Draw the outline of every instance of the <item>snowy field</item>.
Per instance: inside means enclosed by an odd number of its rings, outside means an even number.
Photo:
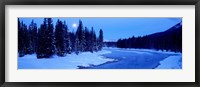
[[[32,55],[27,55],[23,57],[19,57],[18,60],[18,69],[75,69],[79,67],[77,66],[85,66],[87,67],[91,65],[98,65],[109,61],[113,61],[113,59],[109,59],[102,56],[101,55],[109,53],[112,53],[109,51],[104,50],[102,51],[101,51],[93,53],[88,52],[80,53],[79,55],[73,54],[68,55],[64,57],[61,57],[55,56],[51,58],[47,59],[48,58],[38,59],[36,58],[36,54]]]
[[[53,57],[48,59],[46,58],[42,59],[38,59],[36,58],[36,54],[31,55],[27,55],[23,57],[19,57],[18,60],[18,69],[76,69],[82,67],[80,68],[93,69],[182,69],[182,54],[180,53],[168,52],[162,51],[158,51],[146,49],[131,49],[111,48],[103,48],[103,50],[101,51],[92,53],[88,52],[84,52],[79,54],[80,55],[72,54],[68,55],[64,57],[53,56]]]
[[[159,65],[160,64],[157,68],[156,66],[156,69],[182,69],[182,59],[181,55],[177,55],[179,56],[170,56],[163,60],[164,61],[160,61]]]

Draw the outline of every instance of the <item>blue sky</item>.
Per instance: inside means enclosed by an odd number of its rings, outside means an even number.
[[[130,18],[126,17],[120,18],[115,18],[109,17],[105,18],[97,17],[99,18],[94,18],[90,17],[92,18],[53,18],[52,17],[54,26],[55,26],[56,23],[58,19],[59,19],[66,22],[70,31],[76,31],[77,27],[77,26],[74,25],[78,25],[79,20],[82,20],[83,24],[84,27],[88,27],[90,30],[92,26],[94,28],[97,36],[98,34],[100,29],[102,29],[104,33],[104,40],[107,41],[115,41],[119,39],[120,38],[126,38],[134,36],[142,36],[158,32],[161,32],[166,30],[178,23],[182,21],[182,18]],[[43,22],[43,18],[19,18],[19,20],[24,22],[27,25],[29,25],[33,19],[35,23],[37,23],[38,28]]]

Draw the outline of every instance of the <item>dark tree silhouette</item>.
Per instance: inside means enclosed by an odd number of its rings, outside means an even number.
[[[41,26],[38,32],[38,43],[37,54],[37,58],[47,58],[51,57],[54,53],[55,52],[54,41],[54,37],[53,28],[52,19],[50,18],[44,18],[43,24],[41,24]]]
[[[46,47],[47,56],[50,57],[54,54],[55,50],[54,43],[54,34],[53,29],[54,31],[53,23],[51,22],[53,22],[51,18],[47,18],[47,29],[46,36],[47,34],[46,39],[47,42],[46,43],[47,49]]]
[[[19,21],[19,18],[18,21],[18,52],[20,57],[21,57],[27,54],[31,54],[36,53],[38,59],[39,58],[49,58],[56,53],[59,56],[66,56],[67,54],[71,54],[71,52],[75,52],[77,55],[81,52],[87,52],[85,51],[95,52],[102,49],[103,45],[103,33],[102,29],[98,32],[100,33],[98,38],[97,39],[96,34],[93,28],[93,26],[91,30],[90,31],[87,27],[83,28],[83,24],[81,20],[79,20],[79,25],[77,29],[77,31],[70,32],[65,21],[63,22],[58,19],[58,20],[55,26],[55,31],[54,29],[53,22],[51,18],[44,18],[44,20],[42,24],[41,24],[39,28],[37,28],[37,24],[32,20],[32,21],[27,29],[27,27],[24,23]]]
[[[102,50],[103,44],[103,30],[101,28],[99,32],[98,45],[98,50]]]
[[[93,26],[90,32],[90,37],[89,37],[90,39],[89,44],[90,42],[89,50],[90,52],[97,51],[97,40],[95,32],[93,28]]]
[[[142,37],[138,36],[140,37],[135,37],[133,36],[132,38],[124,39],[119,39],[117,42],[117,47],[122,48],[142,48],[151,49],[162,50],[178,52],[182,52],[182,23],[183,22],[179,23],[167,30],[163,32],[153,33],[155,34],[147,35]]]
[[[37,58],[42,58],[47,57],[47,55],[45,51],[47,47],[46,46],[46,35],[47,25],[47,21],[45,17],[43,23],[43,25],[42,23],[38,32],[37,43],[38,41],[37,52]]]
[[[29,24],[29,28],[30,42],[30,52],[31,54],[36,52],[37,44],[37,25],[38,24],[34,23],[33,19],[30,25]]]
[[[76,37],[74,31],[71,32],[69,32],[70,36],[70,40],[71,44],[70,45],[72,53],[73,52],[75,51],[74,47],[75,49],[75,39]]]
[[[77,46],[78,51],[84,52],[82,51],[84,51],[85,37],[83,26],[83,24],[81,20],[79,20],[79,25],[76,32],[76,36],[78,41],[78,48]]]
[[[56,24],[55,33],[55,41],[57,53],[58,56],[65,56],[66,48],[66,42],[65,44],[66,40],[66,37],[63,36],[65,36],[65,32],[66,32],[63,26],[64,26],[62,21],[58,20]]]
[[[25,55],[26,55],[26,42],[28,41],[25,41],[27,37],[25,37],[27,33],[27,30],[25,29],[27,29],[24,23],[23,25],[23,22],[20,22],[18,18],[18,48],[19,56],[22,57]]]
[[[72,50],[71,46],[69,45],[71,44],[70,37],[70,33],[65,21],[64,22],[64,26],[63,24],[64,30],[64,46],[67,46],[65,47],[65,51],[67,54],[71,54]]]
[[[91,38],[90,33],[87,27],[85,27],[85,41],[86,39],[85,47],[85,51],[90,51],[90,45],[91,41],[90,36]]]
[[[75,41],[74,49],[76,54],[78,55],[79,51],[80,51],[79,46],[79,42],[80,44],[78,37],[79,36],[76,36]]]

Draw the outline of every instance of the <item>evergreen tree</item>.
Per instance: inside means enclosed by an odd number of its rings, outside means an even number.
[[[47,21],[45,17],[42,25],[41,23],[41,25],[38,31],[37,44],[38,44],[37,49],[37,53],[36,51],[37,57],[38,58],[43,58],[47,57],[46,52],[46,47],[47,49],[46,42],[46,35],[47,25]]]
[[[51,18],[47,18],[47,29],[46,36],[47,34],[46,39],[47,42],[46,43],[47,49],[46,47],[47,56],[50,57],[54,54],[55,50],[54,45],[54,39],[53,41],[54,37],[54,34],[53,29],[54,31],[53,23],[51,22],[53,22]]]
[[[43,35],[42,37],[42,28],[41,30],[42,24],[38,30],[37,41],[37,46],[36,50],[37,58],[42,58],[43,57],[42,50],[43,47],[41,47],[45,44],[42,42],[43,37],[42,39]]]
[[[83,26],[83,24],[81,20],[79,20],[79,25],[76,32],[76,37],[77,37],[79,41],[77,42],[79,42],[78,46],[78,50],[82,52],[84,51],[85,37]]]
[[[55,33],[56,45],[57,55],[60,56],[65,56],[66,49],[66,45],[65,40],[66,42],[66,38],[64,38],[65,34],[65,31],[63,26],[64,26],[62,22],[63,21],[58,20],[56,26]]]
[[[37,27],[36,23],[34,23],[33,19],[30,25],[29,24],[29,28],[30,42],[30,49],[31,53],[35,53],[36,51],[36,47],[37,41],[36,43],[37,39]]]
[[[87,27],[85,27],[85,51],[91,51],[89,49],[91,41],[90,37],[90,33]]]
[[[54,53],[55,52],[54,43],[54,39],[53,41],[54,37],[52,20],[51,18],[44,18],[43,24],[41,24],[41,26],[38,32],[38,36],[37,40],[38,38],[37,42],[38,40],[37,44],[38,42],[37,51],[37,58],[47,58],[51,57]]]
[[[65,21],[64,22],[64,29],[65,33],[64,31],[65,35],[64,36],[65,44],[66,48],[65,46],[65,50],[67,54],[71,54],[72,48],[71,47],[70,34],[70,33]]]
[[[78,55],[79,51],[79,41],[78,37],[75,38],[75,42],[74,49],[76,54]]]
[[[98,50],[102,50],[103,44],[103,32],[101,28],[99,32],[98,45]]]
[[[89,42],[88,40],[89,44],[89,51],[93,53],[94,49],[93,51],[94,41],[93,35],[94,31],[93,26],[89,34]]]
[[[91,39],[89,48],[90,52],[97,51],[97,40],[95,32],[93,28],[93,26],[90,32],[90,41]]]
[[[74,52],[75,50],[75,39],[76,39],[74,31],[68,33],[70,33],[70,39],[71,45],[70,43],[71,51]]]
[[[93,42],[93,51],[97,52],[98,50],[97,45],[98,47],[97,43],[97,39],[95,31],[93,33],[93,40],[92,38]]]
[[[25,54],[31,54],[32,53],[31,50],[31,44],[30,35],[30,31],[28,30],[27,25],[23,24],[23,29],[24,33],[23,31],[24,35],[24,40],[25,48],[24,46],[25,51]]]
[[[21,23],[18,18],[18,47],[19,57],[23,57],[25,54],[25,37],[24,39],[25,33],[24,26],[23,22]]]
[[[27,24],[26,26],[23,22],[21,23],[18,18],[18,40],[19,38],[18,43],[18,48],[19,56],[21,57],[27,54],[31,54],[35,52],[36,49],[35,48],[36,41],[37,37],[35,37],[37,33],[37,28],[36,24],[32,21],[30,25],[29,24],[29,29],[27,28]]]
[[[82,40],[81,44],[82,52],[86,51],[86,40],[85,33],[85,29],[82,29]]]

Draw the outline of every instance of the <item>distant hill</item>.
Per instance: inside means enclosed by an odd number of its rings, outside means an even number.
[[[144,48],[149,49],[164,50],[169,51],[182,52],[182,22],[179,23],[173,26],[167,30],[165,31],[152,34],[141,37],[134,37],[134,36],[130,38],[126,39],[119,39],[117,42],[117,47],[122,48]]]
[[[157,36],[161,35],[160,36],[170,35],[178,32],[182,33],[182,23],[179,23],[175,25],[167,30],[163,32],[160,32],[148,35],[146,36],[154,36],[159,35]]]

